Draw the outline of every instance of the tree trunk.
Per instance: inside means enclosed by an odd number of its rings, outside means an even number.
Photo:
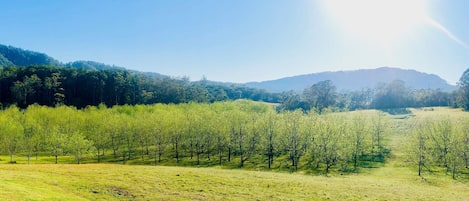
[[[193,159],[193,142],[194,141],[190,140],[190,159]]]
[[[211,159],[210,154],[211,149],[210,151],[210,143],[211,145],[210,140],[208,140],[207,143],[207,151],[206,149],[207,154],[207,158],[210,162]]]
[[[98,159],[98,163],[100,163],[100,149],[98,146],[97,150],[98,154],[97,155]]]
[[[128,156],[127,160],[131,160],[131,155],[132,147],[129,137],[127,140]]]
[[[161,141],[158,143],[158,163],[162,162],[161,161],[161,157],[163,153],[163,151],[161,145],[162,144]]]
[[[230,145],[228,148],[228,158],[227,159],[229,163],[231,160],[231,150],[232,152]]]
[[[124,150],[122,152],[122,159],[124,165],[126,162],[126,154]]]
[[[269,143],[268,158],[268,169],[271,169],[271,166],[273,162],[273,147],[272,140],[272,136],[270,136],[269,139],[270,142]]]
[[[456,158],[453,163],[452,175],[452,179],[454,179],[455,181],[456,177],[457,165]]]
[[[148,141],[145,142],[146,150],[146,155],[149,155],[149,146]]]
[[[218,152],[219,156],[219,165],[222,165],[222,152],[220,148]]]
[[[175,144],[175,148],[176,158],[176,162],[179,163],[179,151],[178,147],[179,149],[178,145],[178,141],[176,141]]]
[[[115,139],[116,140],[114,136],[112,138],[111,136],[111,141],[113,152],[114,158],[117,158],[117,151],[118,147],[116,145]]]
[[[244,166],[243,151],[241,143],[239,147],[240,149],[240,167],[243,167]]]

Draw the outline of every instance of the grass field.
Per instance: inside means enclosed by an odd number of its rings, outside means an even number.
[[[404,146],[408,135],[408,131],[416,120],[437,114],[451,116],[467,114],[457,110],[442,108],[437,108],[433,110],[412,110],[412,115],[395,115],[391,121],[391,129],[388,139],[392,155],[383,167],[364,169],[358,174],[323,176],[307,175],[303,172],[291,173],[223,169],[218,167],[202,168],[105,164],[84,164],[80,165],[64,164],[4,164],[0,165],[0,200],[469,200],[469,182],[462,180],[453,180],[449,177],[437,173],[425,175],[425,178],[418,177],[414,168],[405,163]]]
[[[469,185],[448,179],[436,178],[423,182],[406,168],[384,167],[366,174],[328,177],[320,176],[310,176],[298,174],[247,171],[243,170],[226,170],[214,168],[204,168],[133,166],[106,164],[100,165],[93,164],[87,165],[0,165],[0,200],[149,200],[324,200],[328,199],[333,200],[467,200],[469,196]]]

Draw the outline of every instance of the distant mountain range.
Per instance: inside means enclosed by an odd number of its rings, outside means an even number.
[[[366,88],[374,88],[380,83],[389,83],[397,79],[404,81],[408,86],[418,89],[440,89],[444,91],[449,91],[453,90],[457,87],[449,84],[437,75],[420,72],[413,70],[406,70],[398,68],[388,67],[381,67],[376,69],[368,69],[348,71],[326,72],[316,73],[283,78],[275,80],[245,83],[246,86],[255,88],[264,89],[270,92],[295,91],[301,91],[310,86],[318,82],[326,80],[331,80],[339,91],[349,91],[360,90]],[[43,53],[36,52],[10,46],[0,45],[0,66],[17,66],[40,65],[47,65],[77,68],[91,70],[102,70],[117,69],[121,70],[127,68],[90,61],[78,61],[67,63],[63,63]],[[158,73],[144,73],[145,74],[154,77],[169,77]],[[142,73],[137,71],[130,71],[137,73]]]
[[[405,70],[400,68],[388,67],[381,67],[374,69],[366,69],[346,71],[326,72],[316,73],[283,78],[274,80],[259,82],[250,82],[245,84],[249,87],[252,87],[264,89],[273,92],[290,91],[288,90],[301,91],[310,86],[318,82],[326,80],[331,80],[339,91],[350,91],[359,90],[367,88],[374,88],[380,83],[389,83],[395,80],[401,80],[405,82],[407,86],[417,89],[439,89],[443,91],[452,91],[457,87],[449,84],[437,75],[420,72],[413,70]]]

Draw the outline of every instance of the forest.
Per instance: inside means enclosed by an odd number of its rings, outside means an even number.
[[[0,102],[3,106],[16,105],[21,108],[25,108],[29,105],[36,103],[41,105],[54,106],[63,104],[80,108],[102,104],[109,106],[163,103],[187,103],[191,102],[210,103],[229,100],[246,99],[280,104],[278,110],[288,110],[293,111],[297,109],[308,111],[312,109],[319,113],[326,108],[333,108],[340,111],[363,109],[378,109],[443,106],[463,107],[465,98],[460,98],[462,90],[447,92],[436,89],[413,89],[406,86],[405,82],[397,80],[387,84],[383,83],[372,89],[364,89],[357,91],[339,92],[331,81],[321,81],[307,88],[302,92],[289,91],[280,93],[273,93],[260,89],[247,87],[241,84],[222,83],[210,81],[204,78],[198,81],[191,81],[187,78],[172,78],[156,74],[131,71],[120,68],[103,67],[96,69],[91,69],[82,62],[65,67],[51,66],[6,67],[0,68]]]
[[[92,70],[74,67],[40,66],[28,66],[26,67],[4,67],[0,69],[0,103],[6,106],[14,104],[22,108],[35,103],[42,105],[53,106],[63,104],[81,108],[91,105],[97,106],[102,103],[109,106],[131,104],[175,103],[200,102],[206,103],[218,101],[241,99],[248,99],[267,102],[279,102],[279,95],[262,90],[251,88],[238,84],[229,84],[212,82],[205,79],[191,83],[188,78],[172,78],[164,76],[156,76],[156,74],[136,72],[118,68],[112,69],[96,69]]]

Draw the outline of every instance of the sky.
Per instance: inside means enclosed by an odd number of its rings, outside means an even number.
[[[438,75],[452,84],[456,83],[462,74],[469,66],[469,1],[465,0],[137,0],[47,0],[43,1],[29,0],[0,0],[0,44],[9,45],[48,54],[62,62],[89,60],[146,72],[155,72],[176,77],[186,76],[193,80],[199,80],[205,77],[210,80],[239,83],[243,82],[271,80],[290,76],[327,71],[366,69],[388,66],[421,71]]]

